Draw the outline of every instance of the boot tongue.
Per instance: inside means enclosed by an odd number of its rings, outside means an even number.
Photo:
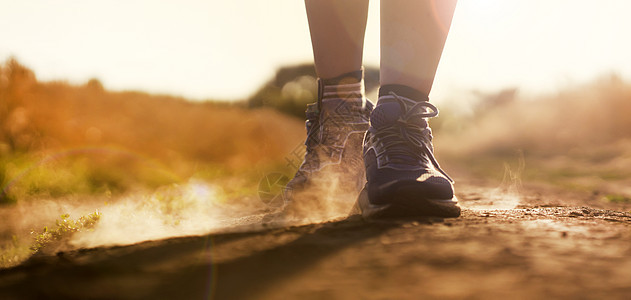
[[[370,120],[371,126],[378,130],[379,129],[387,127],[394,125],[402,114],[402,110],[400,105],[395,102],[387,102],[385,103],[379,103],[371,113]]]

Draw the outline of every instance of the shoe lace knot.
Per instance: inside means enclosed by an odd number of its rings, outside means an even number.
[[[410,159],[414,159],[415,161],[424,160],[423,155],[427,157],[435,169],[445,176],[450,182],[454,182],[439,165],[434,155],[434,151],[432,143],[433,138],[432,131],[427,120],[429,118],[437,117],[439,113],[438,108],[432,104],[426,101],[421,101],[417,102],[411,106],[404,100],[393,92],[390,93],[402,107],[406,108],[404,112],[395,122],[388,126],[379,130],[375,133],[378,139],[382,142],[382,146],[387,154],[389,162],[394,162],[409,163]]]

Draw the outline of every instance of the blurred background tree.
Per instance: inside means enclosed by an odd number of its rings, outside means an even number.
[[[0,153],[4,153],[16,151],[28,151],[32,144],[32,137],[35,132],[30,123],[28,112],[25,107],[30,98],[30,95],[37,82],[34,73],[19,63],[14,58],[10,58],[3,66],[0,66]]]

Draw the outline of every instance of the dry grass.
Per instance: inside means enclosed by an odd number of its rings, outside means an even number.
[[[94,79],[81,86],[73,86],[63,82],[38,82],[32,72],[14,60],[9,60],[0,69],[0,147],[2,179],[4,187],[23,171],[46,173],[42,168],[69,169],[71,173],[79,171],[91,187],[81,190],[87,192],[97,190],[104,185],[110,190],[125,189],[130,186],[148,182],[152,187],[200,173],[204,176],[216,176],[241,173],[260,175],[273,166],[283,165],[283,157],[301,143],[304,128],[301,121],[268,109],[248,110],[239,105],[234,105],[208,102],[202,103],[189,102],[182,98],[154,95],[138,92],[111,92],[104,90],[99,81]],[[55,172],[41,177],[45,181],[59,176]],[[74,186],[81,185],[81,180],[67,180]],[[68,192],[78,191],[71,188]]]

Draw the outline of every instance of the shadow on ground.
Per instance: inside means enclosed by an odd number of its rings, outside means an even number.
[[[274,287],[276,283],[301,272],[329,256],[349,246],[378,235],[397,225],[397,223],[366,223],[360,219],[353,218],[348,220],[290,228],[272,229],[256,232],[222,234],[199,237],[188,237],[142,243],[132,246],[90,249],[33,258],[18,267],[0,271],[0,293],[5,299],[82,298],[172,298],[202,298],[237,299],[254,297],[266,290]]]

